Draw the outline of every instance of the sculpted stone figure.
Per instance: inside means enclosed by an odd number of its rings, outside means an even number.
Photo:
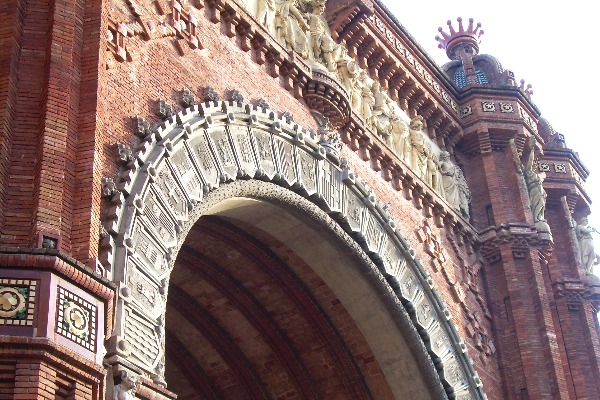
[[[542,222],[546,225],[544,215],[547,195],[542,185],[545,174],[541,173],[537,174],[534,170],[534,154],[535,140],[532,136],[530,147],[531,149],[527,158],[527,161],[523,164],[519,155],[513,138],[510,142],[510,146],[513,154],[513,158],[519,174],[523,175],[524,179],[529,195],[530,206],[535,223]]]
[[[588,217],[583,217],[576,226],[576,235],[579,245],[579,249],[582,265],[587,274],[592,274],[594,265],[598,264],[598,256],[594,250],[592,234],[593,232],[597,232],[595,228],[589,226]]]
[[[113,400],[134,400],[135,396],[137,380],[137,376],[129,374],[125,371],[121,371],[121,382],[114,387]]]
[[[439,158],[439,165],[442,182],[443,194],[449,204],[458,212],[467,218],[469,218],[469,205],[471,198],[471,194],[461,169],[450,160],[450,154],[446,151],[441,151]]]
[[[353,108],[356,103],[354,99],[354,89],[359,76],[360,70],[358,63],[347,54],[347,49],[345,46],[341,46],[341,51],[339,59],[337,63],[337,74],[338,78],[347,91],[350,96],[351,104]]]
[[[305,58],[308,56],[307,39],[305,32],[310,29],[300,12],[296,6],[297,0],[282,0],[276,3],[275,26],[275,36],[280,42],[285,44],[288,50],[294,50]]]
[[[361,115],[365,121],[369,121],[372,115],[372,111],[374,102],[374,98],[368,83],[367,78],[367,73],[362,69],[359,76],[360,86],[361,103],[360,112]]]
[[[390,142],[389,138],[391,129],[391,122],[390,118],[391,112],[391,108],[388,103],[389,97],[381,90],[381,86],[378,81],[374,81],[371,87],[371,90],[373,98],[373,108],[371,118],[367,122],[378,135],[386,139],[386,143]]]
[[[391,122],[391,145],[392,149],[401,160],[406,160],[406,156],[409,150],[407,150],[407,146],[409,146],[409,127],[399,116],[394,109],[392,109]]]
[[[423,117],[417,116],[411,120],[409,128],[409,137],[411,149],[410,152],[410,164],[413,170],[419,177],[423,178],[425,177],[427,162],[427,156],[425,152],[425,138],[422,132],[423,126]]]
[[[426,168],[425,179],[426,183],[430,185],[433,189],[441,195],[443,195],[443,187],[440,183],[440,177],[438,160],[436,155],[429,145],[425,149],[425,153],[427,157],[426,164]]]
[[[456,165],[456,171],[458,175],[457,177],[458,181],[459,193],[459,206],[460,212],[466,219],[470,218],[469,204],[470,204],[472,197],[465,178],[461,169]]]
[[[352,109],[358,112],[362,117],[363,109],[363,88],[366,84],[366,74],[359,68],[357,68],[355,79],[352,80],[353,85],[351,91],[351,103]]]
[[[275,7],[275,0],[258,0],[257,17],[257,21],[265,27],[269,32],[274,33],[275,29],[274,25],[276,12]]]

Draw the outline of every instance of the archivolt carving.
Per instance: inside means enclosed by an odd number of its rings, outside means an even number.
[[[448,310],[434,289],[432,279],[414,256],[414,251],[367,187],[357,180],[347,164],[291,120],[268,110],[232,102],[212,102],[192,106],[168,119],[144,139],[135,153],[135,162],[129,164],[128,180],[120,183],[121,192],[105,223],[110,243],[103,246],[102,262],[121,289],[121,296],[117,306],[116,323],[106,361],[114,365],[132,365],[159,384],[164,384],[164,315],[169,276],[176,254],[188,231],[203,213],[205,197],[221,186],[220,196],[228,196],[227,184],[238,179],[269,181],[282,187],[281,196],[292,191],[311,201],[335,220],[380,267],[394,291],[411,316],[412,323],[420,334],[445,387],[460,399],[485,397],[480,381],[466,353],[466,348],[456,331]]]

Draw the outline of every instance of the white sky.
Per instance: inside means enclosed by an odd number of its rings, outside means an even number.
[[[533,101],[556,131],[565,135],[567,146],[577,151],[591,174],[585,186],[591,198],[596,200],[589,223],[600,231],[600,129],[595,121],[600,113],[594,99],[600,92],[600,79],[596,76],[600,69],[597,63],[598,57],[597,28],[593,31],[600,13],[600,7],[593,1],[574,0],[567,2],[541,1],[537,0],[490,2],[469,0],[453,1],[434,0],[419,2],[411,2],[395,0],[382,1],[427,53],[440,65],[448,61],[444,50],[437,48],[437,28],[441,27],[448,33],[447,20],[452,20],[454,28],[458,27],[457,17],[463,17],[463,25],[472,17],[475,23],[480,22],[485,33],[481,38],[480,53],[493,55],[499,60],[504,68],[513,71],[517,82],[522,79],[533,85]],[[600,252],[600,235],[596,235],[596,251]],[[600,266],[596,266],[595,273],[600,272]]]

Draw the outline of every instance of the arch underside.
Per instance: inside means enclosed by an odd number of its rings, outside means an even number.
[[[188,398],[215,398],[250,399],[254,398],[345,399],[431,398],[429,391],[409,353],[405,342],[398,341],[397,347],[405,351],[405,357],[397,354],[396,376],[389,380],[407,393],[401,397],[393,394],[371,348],[342,302],[313,269],[291,249],[273,236],[237,220],[209,217],[202,217],[189,234],[179,253],[171,279],[167,309],[167,326],[177,327],[167,332],[167,381],[170,389],[184,398],[179,388],[193,388]],[[327,254],[320,252],[322,260],[317,268],[325,271],[334,257],[336,262],[344,263],[338,252]],[[295,235],[318,234],[313,231],[286,224],[287,232]],[[390,332],[382,332],[379,341],[389,340]],[[192,359],[181,363],[181,351]],[[190,384],[203,381],[203,388],[195,388]],[[186,364],[190,361],[199,368],[189,369]],[[267,207],[272,211],[259,213],[273,217],[272,207]],[[256,206],[246,208],[257,216]],[[305,245],[314,244],[314,240],[307,240]],[[183,378],[188,382],[172,383]],[[360,298],[361,290],[356,290],[356,296]],[[170,363],[176,368],[169,372]],[[409,361],[403,366],[400,361]]]
[[[296,390],[299,398],[331,398],[322,392],[351,393],[346,398],[374,398],[373,387],[393,393],[396,398],[412,398],[390,374],[392,364],[405,362],[405,383],[417,375],[433,392],[442,387],[455,398],[484,398],[482,388],[442,301],[436,293],[431,279],[414,256],[414,252],[366,186],[355,181],[353,174],[329,147],[320,145],[304,131],[267,110],[257,110],[240,104],[222,102],[193,106],[170,119],[143,141],[118,200],[105,226],[111,235],[111,246],[105,246],[104,262],[112,267],[113,280],[120,283],[122,296],[118,306],[114,345],[108,355],[134,365],[158,383],[164,383],[165,367],[181,371],[197,371],[197,379],[181,374],[179,386],[217,397],[222,388],[212,377],[202,352],[190,351],[189,337],[172,330],[182,327],[205,339],[203,346],[237,373],[238,390],[242,386],[250,398],[260,398],[262,391],[271,390],[265,372],[254,366],[256,348],[241,336],[231,333],[243,325],[260,337],[266,354],[271,354],[275,364],[261,363],[276,369],[287,386],[276,389],[286,394]],[[347,243],[362,262],[330,262],[327,269],[318,258],[323,253],[342,258],[342,250],[303,248],[304,238],[290,236],[277,250],[288,249],[297,263],[293,263],[269,246],[284,237],[280,231],[250,217],[269,207],[238,213],[253,201],[232,201],[239,198],[261,200],[261,204],[276,204],[289,234],[289,220],[314,220],[323,226],[319,233],[335,231],[340,243]],[[227,248],[236,246],[228,237],[245,237],[239,242],[254,248],[244,259],[250,269],[276,280],[270,283],[274,293],[287,293],[277,301],[289,305],[291,320],[280,326],[268,310],[269,302],[247,287],[253,280],[234,275],[242,270],[233,268],[217,281],[210,271],[224,271],[228,267]],[[364,342],[364,352],[356,351],[323,302],[314,297],[318,291],[306,283],[320,279],[353,325],[347,331]],[[221,292],[221,302],[237,305],[227,309],[235,318],[222,318],[203,297],[197,298],[184,277],[191,269],[211,293]],[[373,321],[343,289],[358,280],[378,303],[381,311]],[[311,362],[311,346],[303,345],[302,339],[321,349],[324,368],[319,376]],[[197,239],[209,230],[218,237],[219,252],[206,247],[208,242]],[[374,327],[388,323],[395,333],[386,339],[378,339]],[[307,329],[306,336],[295,335],[294,321]],[[295,208],[303,210],[303,218],[291,217]],[[388,385],[373,385],[376,374]],[[295,268],[314,275],[312,280],[302,276]],[[292,224],[298,232],[308,228],[306,224]],[[373,359],[373,367],[364,366],[365,359]],[[318,386],[326,375],[330,385]],[[273,268],[281,268],[282,275],[274,274]],[[280,282],[287,272],[290,282]],[[240,326],[226,328],[235,320]],[[366,379],[365,371],[376,371]],[[355,277],[351,271],[364,270]],[[221,215],[202,218],[206,214]]]

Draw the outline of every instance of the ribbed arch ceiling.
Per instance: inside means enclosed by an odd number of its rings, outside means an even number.
[[[360,399],[389,398],[393,397],[373,354],[358,328],[334,294],[317,275],[292,252],[274,238],[263,241],[227,220],[214,217],[203,217],[192,231],[181,250],[171,279],[166,326],[175,326],[167,332],[167,380],[169,387],[183,398],[215,398],[248,399],[278,398],[319,399],[327,398]],[[275,246],[281,253],[277,254],[269,246]],[[374,396],[371,385],[379,396]]]

